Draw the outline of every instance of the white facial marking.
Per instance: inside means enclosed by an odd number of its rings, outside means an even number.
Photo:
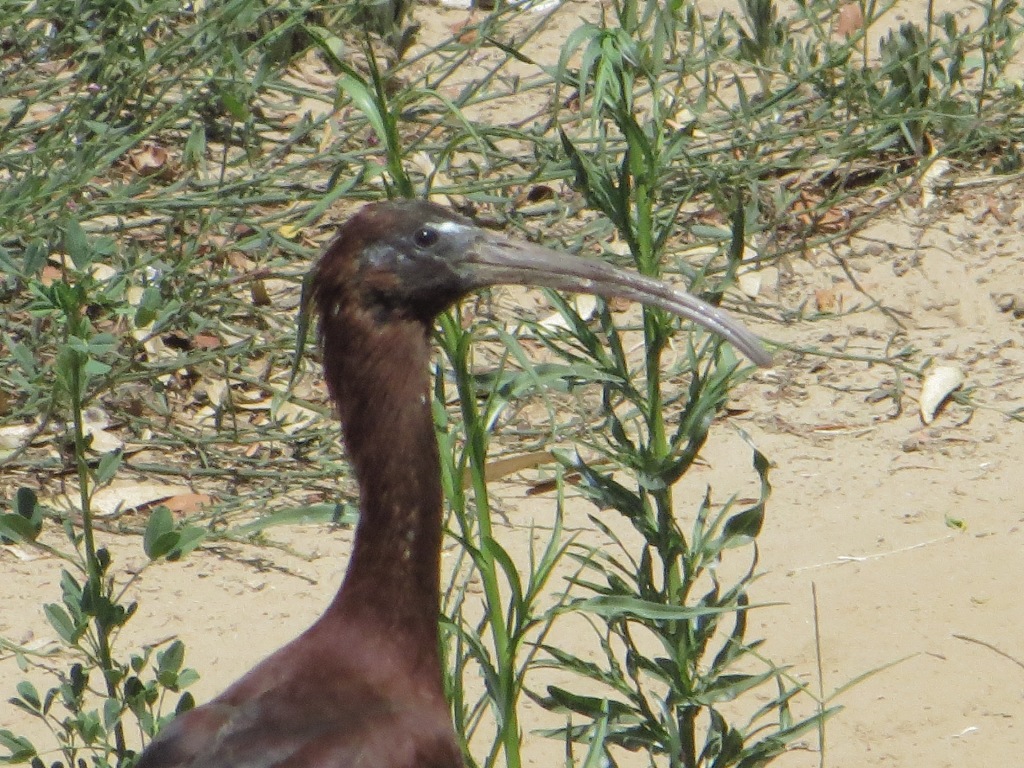
[[[463,232],[466,230],[466,226],[460,223],[451,221],[446,221],[431,225],[437,230],[445,234],[455,234]]]

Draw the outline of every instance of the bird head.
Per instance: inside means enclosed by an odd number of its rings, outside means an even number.
[[[360,310],[380,322],[403,319],[430,324],[436,315],[473,290],[500,284],[515,284],[622,298],[661,308],[688,319],[725,338],[757,365],[768,365],[772,359],[756,336],[720,309],[662,281],[613,267],[597,259],[585,259],[485,230],[446,208],[420,199],[374,203],[363,208],[345,223],[319,262],[312,285],[323,318]]]

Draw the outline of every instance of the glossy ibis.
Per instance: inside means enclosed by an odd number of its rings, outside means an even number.
[[[754,336],[719,310],[659,281],[482,230],[445,208],[421,200],[368,204],[343,225],[315,268],[313,295],[319,314],[326,383],[341,418],[344,440],[359,484],[361,511],[351,558],[342,586],[323,615],[306,632],[262,662],[214,700],[174,719],[145,750],[136,768],[356,768],[459,768],[463,763],[443,694],[438,644],[439,566],[442,530],[442,495],[430,393],[430,334],[435,316],[472,290],[495,284],[526,284],[639,301],[677,313],[728,339],[755,363],[767,364],[770,358]]]

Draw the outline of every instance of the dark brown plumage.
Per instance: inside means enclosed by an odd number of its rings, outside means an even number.
[[[429,337],[435,315],[472,290],[497,283],[529,284],[643,301],[683,315],[726,337],[759,365],[770,361],[755,337],[720,311],[660,282],[481,230],[447,209],[421,200],[371,204],[349,219],[317,264],[312,292],[319,311],[326,382],[340,415],[345,443],[359,484],[361,513],[352,555],[342,586],[322,617],[300,636],[256,666],[214,700],[173,720],[143,753],[137,768],[459,768],[463,763],[443,694],[437,631],[442,500],[437,449],[430,404]]]

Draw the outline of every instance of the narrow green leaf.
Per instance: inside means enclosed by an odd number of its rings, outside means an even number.
[[[31,350],[27,345],[16,342],[11,336],[4,334],[3,341],[5,347],[21,368],[23,373],[27,378],[31,379],[36,377],[38,369],[38,362],[35,358]]]
[[[248,121],[250,114],[248,107],[243,99],[231,92],[225,90],[220,93],[221,100],[228,113],[236,120],[243,123]]]
[[[92,262],[92,252],[86,234],[79,223],[74,219],[69,218],[66,222],[64,228],[64,247],[77,269],[83,271],[89,268]]]
[[[159,289],[154,286],[149,286],[144,290],[137,307],[134,319],[134,324],[136,328],[144,328],[152,323],[156,317],[162,302],[162,297]]]
[[[21,736],[17,736],[11,731],[4,729],[0,729],[0,746],[6,748],[11,753],[7,756],[0,756],[0,762],[11,764],[27,763],[37,756],[37,751],[31,742],[26,738]]]
[[[205,128],[202,122],[198,121],[194,126],[188,138],[185,143],[182,155],[182,160],[185,166],[189,168],[193,168],[199,166],[202,162],[205,156],[206,146],[206,135]]]
[[[120,702],[114,698],[108,698],[104,701],[103,708],[103,722],[104,726],[108,731],[112,730],[120,720],[122,709]]]
[[[156,554],[157,543],[173,530],[173,520],[170,510],[163,506],[159,506],[151,514],[144,535],[143,543],[145,552],[151,560],[156,560],[169,550]]]
[[[382,147],[387,148],[389,141],[384,118],[380,113],[376,99],[366,83],[358,79],[353,74],[343,74],[338,81],[338,88],[349,96],[353,104],[368,120]]]
[[[735,609],[728,607],[691,607],[666,605],[640,599],[622,596],[600,596],[575,602],[571,605],[574,610],[580,610],[600,616],[606,619],[624,617],[651,620],[689,620],[708,615],[730,613]]]
[[[101,458],[98,464],[95,474],[95,483],[100,486],[105,485],[111,481],[122,464],[123,457],[123,453],[121,449],[117,449],[104,454]]]
[[[714,703],[733,700],[743,693],[759,686],[766,681],[776,678],[779,674],[779,670],[773,668],[759,674],[754,675],[732,674],[722,674],[715,678],[708,687],[697,696],[696,700],[706,705]]]
[[[176,550],[180,541],[180,534],[176,531],[172,530],[161,534],[155,537],[145,549],[147,555],[153,560],[157,560],[168,555]]]
[[[507,551],[493,538],[487,538],[482,543],[482,554],[490,557],[500,565],[505,574],[508,587],[512,590],[510,605],[515,609],[524,606],[521,578],[518,570]],[[521,620],[525,618],[521,616]]]
[[[47,604],[44,608],[44,613],[51,625],[65,643],[70,645],[74,645],[77,639],[76,635],[77,629],[74,623],[64,608],[56,604]]]
[[[0,516],[0,542],[5,543],[34,541],[38,532],[32,522],[17,514],[5,514]]]
[[[596,720],[603,716],[611,716],[615,718],[623,718],[635,720],[637,715],[628,705],[621,702],[600,697],[579,695],[557,686],[548,686],[548,693],[554,703],[561,707]]]
[[[731,547],[740,546],[752,542],[760,532],[764,517],[764,507],[759,504],[735,514],[726,521],[723,532],[724,547]]]
[[[177,687],[179,690],[187,687],[195,683],[199,679],[199,675],[193,668],[188,668],[181,671],[177,676]]]
[[[177,673],[181,668],[184,661],[185,651],[185,645],[179,640],[174,640],[164,651],[157,653],[157,663],[159,672],[166,672]]]
[[[111,370],[111,366],[93,358],[89,358],[83,367],[83,372],[88,376],[101,376],[106,374]]]
[[[208,533],[207,529],[195,526],[187,526],[178,531],[178,539],[172,550],[167,554],[168,560],[177,560],[192,551],[201,544],[206,537]]]
[[[41,700],[38,692],[34,685],[28,681],[22,681],[17,684],[16,689],[19,695],[28,706],[37,711],[41,711]]]
[[[226,533],[231,536],[247,536],[259,533],[269,528],[280,525],[285,525],[319,523],[338,523],[351,526],[358,518],[358,510],[352,505],[344,505],[339,516],[337,504],[316,504],[307,506],[287,508],[245,524],[228,529]]]

